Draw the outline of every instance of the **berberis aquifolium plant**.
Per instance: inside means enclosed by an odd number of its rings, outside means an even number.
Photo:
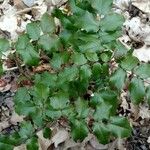
[[[141,63],[137,58],[132,55],[133,50],[128,50],[117,40],[122,34],[121,30],[124,20],[123,16],[112,11],[112,0],[69,0],[65,9],[55,8],[52,14],[45,13],[42,17],[40,21],[35,21],[28,24],[25,33],[19,36],[18,41],[11,47],[6,39],[0,39],[0,48],[1,52],[5,51],[13,47],[16,49],[15,56],[20,58],[24,64],[30,68],[40,65],[42,53],[47,56],[51,70],[40,73],[37,73],[31,76],[34,84],[29,87],[20,87],[17,92],[14,98],[15,106],[15,111],[20,115],[26,116],[21,126],[19,131],[10,135],[0,135],[0,150],[12,150],[14,146],[26,143],[27,150],[38,150],[38,140],[36,132],[42,129],[44,137],[50,138],[51,130],[47,128],[47,124],[61,118],[65,118],[70,126],[70,134],[75,141],[81,141],[85,139],[89,133],[93,133],[97,138],[100,143],[104,144],[108,143],[115,138],[122,138],[130,136],[131,132],[131,128],[127,118],[119,116],[117,109],[121,101],[121,93],[126,91],[132,103],[137,105],[145,99],[150,103],[150,86],[145,87],[144,80],[150,77],[150,64],[146,63]],[[59,19],[61,26],[57,26],[55,22],[55,18]]]

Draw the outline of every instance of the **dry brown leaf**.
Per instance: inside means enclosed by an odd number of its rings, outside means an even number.
[[[143,47],[139,49],[135,49],[133,53],[133,55],[139,59],[141,61],[145,62],[149,62],[150,60],[150,47],[147,47],[145,44]]]
[[[22,122],[23,120],[23,116],[19,116],[17,113],[13,112],[10,120],[10,123],[14,125],[17,125],[18,122]]]
[[[36,73],[40,73],[46,71],[48,71],[53,72],[51,66],[48,64],[43,64],[35,68],[33,68],[33,72]]]
[[[69,135],[68,131],[67,131],[63,129],[59,130],[58,131],[52,138],[52,143],[54,143],[55,148],[57,148],[59,144],[64,142],[68,139]]]
[[[105,145],[101,144],[97,141],[96,137],[92,136],[94,137],[90,140],[90,143],[93,148],[97,150],[108,150],[108,145]]]
[[[143,119],[150,119],[150,111],[148,106],[145,102],[145,104],[140,105],[139,112],[139,116]]]
[[[9,125],[8,121],[4,121],[0,122],[0,132],[4,129],[8,127],[9,127]]]
[[[23,9],[27,7],[23,2],[22,0],[13,0],[14,4],[14,6],[18,9]]]
[[[150,13],[150,1],[148,0],[134,0],[132,3],[132,5],[136,6],[138,8],[142,11],[146,13]]]
[[[43,136],[43,131],[42,130],[37,133],[39,145],[39,148],[40,146],[39,150],[47,150],[48,148],[52,143],[49,139],[45,139]]]
[[[16,147],[12,150],[27,150],[26,147],[26,145],[24,144],[21,145]]]

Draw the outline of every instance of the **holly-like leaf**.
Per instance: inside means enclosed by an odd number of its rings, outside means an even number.
[[[29,43],[27,44],[25,49],[20,49],[18,52],[21,56],[23,59],[24,63],[30,66],[34,66],[38,64],[39,60],[39,55],[35,50],[32,44]]]
[[[50,105],[55,109],[63,109],[67,107],[69,102],[69,97],[67,93],[60,93],[62,92],[58,93],[52,97],[50,99]]]
[[[43,99],[46,100],[48,98],[49,94],[49,87],[48,87],[43,84],[39,83],[35,85],[34,90],[36,94],[37,99],[38,97]]]
[[[96,107],[97,106],[104,101],[102,98],[100,93],[94,93],[94,96],[92,97],[90,102],[91,106]]]
[[[115,116],[116,117],[111,117],[110,120],[110,122],[107,126],[110,132],[116,137],[120,138],[129,137],[131,134],[131,129],[130,125],[128,121],[125,117],[121,117]]]
[[[0,142],[0,149],[3,150],[13,150],[14,148],[14,146],[10,144],[7,144]]]
[[[89,36],[86,35],[86,37],[81,37],[80,41],[81,40],[83,40],[83,43],[78,46],[80,51],[82,52],[86,52],[84,53],[89,52],[98,52],[103,50],[103,49],[100,39],[99,40],[97,36],[91,36],[87,35]]]
[[[22,139],[21,138],[17,132],[15,132],[15,133],[7,135],[6,133],[6,135],[2,135],[1,133],[0,138],[0,149],[3,150],[13,150],[15,145],[19,144],[20,142],[21,144]]]
[[[73,67],[66,67],[63,71],[58,74],[58,81],[61,83],[67,82],[70,81],[68,82],[75,80],[77,78],[79,71],[77,67],[75,66],[71,66]]]
[[[27,139],[32,136],[32,135],[34,131],[34,129],[31,123],[32,122],[24,122],[21,124],[21,128],[19,132],[20,137],[24,139]]]
[[[50,138],[52,134],[52,130],[50,128],[46,127],[45,129],[44,127],[43,133],[43,137],[46,138]]]
[[[104,119],[109,119],[109,118],[111,114],[111,112],[112,106],[108,103],[103,102],[101,103],[96,106],[96,110],[94,114],[94,119],[97,121]]]
[[[102,67],[100,63],[94,63],[93,65],[92,72],[92,76],[94,79],[98,79],[100,77],[101,73]]]
[[[78,99],[75,103],[76,110],[78,114],[77,117],[82,118],[86,118],[88,116],[89,110],[88,104],[84,99],[78,98]]]
[[[46,86],[47,87],[51,87],[51,88],[56,86],[57,76],[56,74],[50,74],[49,72],[45,72],[41,74],[36,74],[35,77],[35,82],[34,80],[35,84],[36,84],[40,83]]]
[[[87,136],[89,131],[88,130],[86,123],[84,121],[80,120],[73,119],[71,122],[71,132],[72,138],[76,141],[81,140],[79,141],[83,141]]]
[[[27,140],[26,146],[27,150],[39,150],[38,138],[35,136],[33,137],[32,138]]]
[[[85,80],[90,78],[92,74],[91,69],[89,65],[85,65],[81,66],[81,67],[79,71],[80,78],[81,82],[83,80]]]
[[[44,123],[45,116],[44,115],[42,111],[43,111],[40,107],[39,109],[36,105],[36,110],[30,114],[30,115],[35,126],[39,128],[43,127]],[[37,100],[37,99],[36,98],[36,100]],[[41,105],[40,104],[40,106],[41,106]],[[43,107],[43,106],[42,105],[42,107]]]
[[[111,115],[113,115],[117,112],[116,111],[118,104],[117,94],[113,91],[109,90],[103,90],[99,92],[101,97],[104,101],[106,103],[110,104],[112,106],[111,111]]]
[[[110,12],[113,1],[114,0],[92,0],[92,2],[91,3],[93,8],[97,10],[100,15],[104,15],[108,13],[109,12]]]
[[[146,89],[146,98],[149,105],[150,107],[150,87],[149,85]]]
[[[54,69],[60,69],[62,64],[63,64],[63,60],[61,56],[61,54],[54,53],[53,56],[52,61],[51,59],[51,64]]]
[[[27,33],[32,40],[38,40],[40,36],[40,34],[41,32],[39,23],[35,22],[34,22],[27,24],[26,29],[27,29]]]
[[[120,57],[126,56],[126,55],[128,51],[128,50],[121,42],[117,41],[115,45],[116,49],[115,47],[114,57],[117,58],[122,58]]]
[[[36,108],[35,104],[34,104],[30,101],[26,101],[28,102],[16,103],[15,104],[15,111],[20,115],[29,116],[31,114],[36,112]]]
[[[26,48],[29,43],[30,39],[28,38],[27,34],[22,34],[24,35],[20,35],[17,42],[16,43],[16,50],[19,51],[27,49]]]
[[[100,57],[103,62],[107,62],[110,61],[110,57],[105,53],[107,52],[103,53],[100,55]]]
[[[22,87],[18,89],[16,93],[14,98],[15,102],[15,103],[20,102],[24,103],[26,101],[30,101],[31,98],[29,92],[27,88],[23,87]]]
[[[2,62],[0,62],[0,75],[4,74],[3,73],[3,69]]]
[[[39,45],[41,45],[43,49],[50,52],[52,49],[52,48],[57,49],[55,48],[59,47],[59,38],[55,35],[51,35],[51,36],[47,34],[43,35],[42,35],[39,40]]]
[[[45,111],[46,116],[47,116],[52,119],[55,120],[53,119],[57,119],[61,117],[62,115],[62,111],[60,110],[51,110],[49,109]]]
[[[8,50],[10,46],[9,43],[9,41],[5,39],[1,38],[0,39],[0,52],[4,52]]]
[[[140,78],[134,77],[131,81],[131,82],[129,86],[130,95],[131,99],[134,104],[140,104],[138,103],[142,102],[143,99],[145,95],[145,90],[144,83]]]
[[[84,13],[84,10],[77,6],[77,3],[79,3],[74,0],[69,0],[68,2],[72,12],[75,14],[80,15]]]
[[[87,63],[87,59],[85,57],[82,53],[74,53],[72,57],[73,62],[77,65],[82,65],[86,63]]]
[[[107,44],[109,44],[111,42],[116,41],[116,39],[120,37],[122,33],[120,30],[116,30],[118,31],[109,32],[105,32],[99,31],[100,38],[102,42],[102,43]]]
[[[87,11],[86,11],[84,15],[83,14],[81,18],[79,18],[79,19],[75,24],[76,26],[85,30],[88,32],[92,32],[90,31],[97,32],[99,29],[99,21],[96,20],[96,17],[92,16],[94,15],[92,14]]]
[[[42,16],[41,20],[40,24],[41,24],[42,31],[45,33],[53,33],[55,31],[55,27],[54,18],[47,13],[46,13]]]
[[[139,62],[138,58],[135,57],[131,55],[129,55],[125,57],[124,60],[121,61],[121,67],[126,70],[130,71],[135,67],[136,67]]]
[[[143,79],[148,78],[150,77],[150,64],[145,64],[147,63],[143,64],[142,64],[135,69],[134,73],[140,77],[141,78],[145,78]]]
[[[101,123],[95,122],[93,126],[93,132],[94,134],[97,138],[99,142],[103,144],[107,144],[109,141],[110,134],[109,130],[105,124]]]
[[[124,22],[124,19],[122,15],[113,13],[114,14],[110,14],[103,18],[100,23],[101,27],[102,30],[105,31],[114,31],[118,29],[119,27],[120,29]]]
[[[120,68],[116,70],[114,74],[110,77],[110,81],[112,85],[116,87],[119,91],[122,90],[123,86],[124,86],[126,77],[126,72],[122,69]]]
[[[95,62],[99,60],[97,54],[97,53],[88,52],[85,54],[86,56],[89,61]]]

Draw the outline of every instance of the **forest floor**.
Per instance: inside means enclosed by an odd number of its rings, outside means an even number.
[[[120,115],[128,117],[133,127],[132,137],[122,140],[118,139],[106,145],[99,144],[93,135],[89,135],[82,143],[77,143],[73,142],[70,138],[68,140],[69,135],[67,131],[60,127],[60,125],[65,126],[63,120],[60,120],[53,125],[53,126],[56,131],[51,141],[47,141],[41,137],[40,141],[42,146],[42,150],[50,150],[54,149],[58,150],[71,149],[76,150],[80,149],[91,150],[111,150],[115,149],[124,150],[150,150],[150,111],[149,107],[147,103],[143,103],[138,106],[134,106],[128,102],[126,98],[122,94],[123,98],[122,104],[118,107]],[[150,60],[150,0],[135,0],[130,2],[129,0],[114,0],[114,11],[123,14],[126,20],[123,27],[124,35],[119,39],[127,48],[134,48],[134,55],[140,59],[140,61],[149,62]],[[20,34],[25,30],[26,24],[34,20],[38,20],[47,10],[50,13],[55,6],[61,6],[65,5],[65,1],[63,0],[0,0],[0,38],[4,37],[11,40],[12,42],[16,40],[19,34]],[[20,77],[18,70],[14,65],[13,61],[7,57],[8,51],[2,59],[3,59],[5,63],[3,67],[5,72],[3,76],[0,79],[0,133],[11,133],[19,128],[19,123],[23,120],[23,116],[19,116],[15,113],[14,108],[13,97],[17,89],[18,85],[18,80]],[[21,145],[20,147],[16,147],[15,150],[25,150],[25,146]],[[27,80],[23,80],[22,84],[26,85],[30,84]]]

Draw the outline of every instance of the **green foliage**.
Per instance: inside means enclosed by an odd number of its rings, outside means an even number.
[[[112,0],[69,0],[68,5],[68,12],[56,8],[51,15],[45,13],[39,22],[32,22],[27,25],[26,33],[20,35],[15,45],[16,53],[19,58],[29,69],[37,66],[41,64],[41,55],[47,55],[47,64],[48,62],[51,70],[33,74],[31,77],[33,85],[29,87],[20,87],[16,93],[14,98],[15,106],[15,111],[20,115],[24,116],[25,120],[21,125],[20,130],[14,135],[6,136],[0,135],[0,149],[8,149],[12,150],[14,146],[26,143],[28,150],[38,149],[38,140],[35,132],[39,129],[43,129],[43,136],[46,138],[51,138],[51,130],[47,128],[47,124],[63,117],[69,122],[71,135],[75,141],[81,141],[85,139],[89,132],[93,133],[101,144],[107,144],[112,138],[122,138],[130,136],[131,132],[131,128],[127,119],[118,115],[117,110],[121,95],[124,90],[128,90],[130,99],[134,104],[138,104],[146,99],[150,105],[150,87],[145,87],[144,80],[150,77],[150,64],[140,62],[136,57],[132,56],[132,50],[128,50],[122,43],[117,40],[121,33],[121,29],[124,19],[122,16],[112,11]],[[0,52],[6,51],[10,47],[8,41],[4,39],[0,39]],[[61,30],[55,23],[55,17],[61,22]],[[93,119],[93,123],[89,126],[89,119]]]

